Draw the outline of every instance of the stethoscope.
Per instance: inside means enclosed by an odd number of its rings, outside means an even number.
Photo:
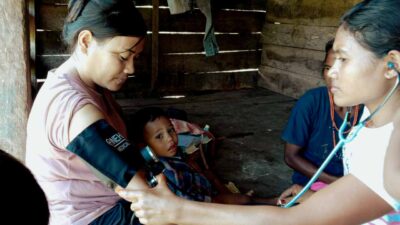
[[[354,140],[354,139],[362,128],[365,127],[366,123],[371,120],[373,116],[377,114],[383,107],[395,92],[399,85],[400,75],[399,71],[396,69],[394,63],[388,61],[388,68],[396,71],[397,75],[396,83],[395,84],[382,102],[368,117],[361,121],[355,126],[354,126],[349,134],[345,138],[344,133],[349,122],[349,111],[347,112],[338,132],[339,140],[337,144],[318,169],[313,176],[309,181],[297,195],[290,201],[286,204],[280,207],[287,208],[293,206],[302,195],[307,191],[320,175],[339,149],[344,145]]]

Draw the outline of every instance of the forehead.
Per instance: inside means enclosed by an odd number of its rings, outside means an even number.
[[[355,37],[354,33],[353,33],[341,26],[337,31],[333,47],[333,50],[335,54],[355,55],[360,54],[367,56],[369,55],[373,55],[374,54],[360,44],[359,42]]]
[[[112,38],[106,43],[105,48],[108,50],[115,52],[121,52],[130,51],[137,52],[142,50],[144,45],[144,38],[142,37],[135,37],[121,36],[117,36]]]
[[[146,123],[145,127],[145,131],[148,132],[154,132],[158,131],[158,130],[172,125],[171,121],[167,118],[163,116],[157,118],[153,121],[150,121]]]

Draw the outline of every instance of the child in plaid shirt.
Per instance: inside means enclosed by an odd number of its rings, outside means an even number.
[[[130,127],[132,127],[134,141],[143,145],[148,145],[159,158],[165,167],[164,174],[166,176],[168,187],[178,196],[191,200],[206,202],[214,202],[230,204],[272,204],[275,202],[262,198],[254,198],[246,195],[238,194],[234,194],[220,188],[216,189],[215,186],[218,185],[216,178],[212,173],[207,173],[208,178],[199,172],[198,172],[186,162],[186,155],[178,146],[178,136],[173,125],[165,112],[161,108],[155,107],[148,107],[142,109],[135,113],[134,118]],[[210,182],[209,178],[214,182]]]

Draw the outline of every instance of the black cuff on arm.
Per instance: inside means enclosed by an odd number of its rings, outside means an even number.
[[[117,184],[125,188],[136,172],[144,166],[144,161],[138,150],[135,150],[133,145],[127,141],[124,137],[103,119],[92,124],[84,130],[76,137],[72,141],[67,147],[68,150],[76,154],[90,165]]]

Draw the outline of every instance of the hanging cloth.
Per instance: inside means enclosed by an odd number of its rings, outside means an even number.
[[[215,35],[214,27],[212,17],[210,0],[196,0],[197,7],[199,7],[200,11],[204,14],[206,18],[206,22],[205,33],[203,40],[203,45],[205,52],[205,56],[215,56],[219,51]],[[192,10],[193,2],[195,0],[167,0],[169,8],[171,14],[178,14],[186,12]]]

